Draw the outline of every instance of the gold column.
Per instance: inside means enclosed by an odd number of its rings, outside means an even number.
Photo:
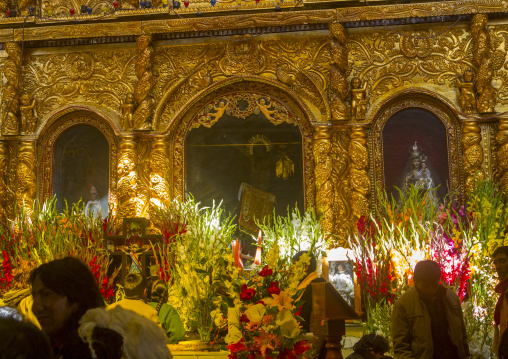
[[[348,153],[351,160],[349,176],[351,189],[351,196],[352,214],[351,218],[352,222],[352,228],[356,228],[356,223],[361,216],[369,212],[369,201],[370,181],[368,173],[368,153],[366,145],[367,140],[365,131],[363,126],[353,126],[350,135],[350,140],[348,148]]]
[[[21,50],[18,44],[13,42],[5,44],[5,49],[9,56],[4,65],[4,76],[6,77],[7,81],[3,89],[3,106],[2,106],[7,113],[2,114],[2,135],[19,135],[19,120],[18,116],[19,110],[19,84],[21,56]]]
[[[137,144],[134,136],[123,136],[119,145],[117,171],[117,184],[118,218],[138,217],[142,208],[142,202],[139,197],[138,188],[137,159]]]
[[[481,146],[481,130],[476,120],[465,120],[463,126],[462,134],[463,156],[463,166],[465,177],[465,189],[466,193],[471,192],[474,187],[475,180],[480,180],[484,178],[484,174],[482,169],[483,155],[483,150]]]
[[[496,141],[498,146],[497,157],[497,173],[499,180],[499,184],[505,194],[508,195],[508,117],[500,119],[498,127],[498,133],[496,137]]]
[[[350,112],[345,100],[349,93],[349,86],[346,73],[348,63],[347,58],[347,50],[345,45],[348,35],[346,29],[338,22],[334,22],[329,25],[329,29],[333,37],[331,44],[331,48],[332,64],[330,69],[329,90],[330,109],[332,116],[332,120],[337,121],[341,121],[348,120]]]
[[[4,141],[0,141],[0,225],[6,224],[7,215],[7,211],[6,207],[7,201],[7,191],[8,191],[6,183],[6,178],[8,170],[9,160],[9,155],[7,147]]]
[[[150,169],[150,180],[149,187],[150,191],[149,214],[152,223],[156,223],[158,221],[157,208],[163,206],[171,201],[171,193],[168,180],[169,160],[169,146],[165,136],[152,136],[151,148],[149,157]]]
[[[138,80],[136,84],[134,93],[135,99],[138,105],[133,115],[133,128],[137,130],[151,130],[152,128],[151,118],[154,102],[150,94],[151,90],[155,83],[155,79],[152,70],[154,54],[154,49],[151,45],[152,39],[152,35],[141,35],[137,40],[137,44],[138,56],[135,67],[136,73]]]
[[[27,141],[21,141],[18,145],[17,161],[16,176],[17,180],[16,197],[18,211],[24,206],[27,216],[31,216],[33,212],[33,203],[36,197],[37,190],[36,169],[35,142]]]
[[[334,186],[332,181],[333,159],[331,154],[332,146],[330,126],[315,126],[314,139],[314,145],[313,150],[315,165],[314,172],[315,176],[316,196],[316,211],[321,220],[321,226],[327,237],[334,234],[335,214],[333,210],[334,192]]]

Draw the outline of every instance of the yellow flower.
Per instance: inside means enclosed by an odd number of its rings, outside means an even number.
[[[276,323],[280,328],[282,335],[289,338],[296,338],[300,334],[301,330],[299,326],[298,322],[293,316],[290,310],[285,309],[279,312],[277,316]]]
[[[266,308],[263,304],[259,303],[260,304],[255,304],[245,311],[245,314],[249,320],[249,321],[258,323],[261,322],[266,312]]]
[[[291,310],[294,309],[294,305],[293,307],[291,296],[290,298],[285,291],[282,291],[278,294],[280,295],[272,294],[273,299],[271,303],[270,304],[271,308],[277,306],[279,311],[279,312],[285,309]]]

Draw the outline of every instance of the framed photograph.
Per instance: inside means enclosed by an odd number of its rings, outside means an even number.
[[[353,261],[344,260],[342,261],[328,261],[328,275],[329,281],[337,290],[348,303],[351,307],[355,308],[355,287],[353,265]]]

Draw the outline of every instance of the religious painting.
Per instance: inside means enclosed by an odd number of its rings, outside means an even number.
[[[346,302],[352,307],[355,308],[355,288],[354,279],[353,262],[348,260],[342,261],[328,261],[328,275],[329,281],[341,295]]]
[[[404,193],[412,185],[428,192],[429,196],[436,200],[442,200],[448,192],[449,184],[448,156],[446,132],[444,125],[435,115],[423,109],[411,108],[398,112],[389,119],[383,130],[383,142],[385,185],[387,192],[393,194],[395,198],[399,198],[399,192],[397,188]]]
[[[66,200],[69,206],[81,200],[85,206],[85,210],[95,216],[101,214],[104,218],[108,213],[108,198],[109,188],[108,184],[109,174],[109,144],[104,135],[96,128],[90,125],[81,124],[72,127],[65,131],[57,140],[54,146],[53,187],[53,193],[57,198],[57,210],[63,210]]]
[[[263,109],[270,104],[261,98],[258,103],[265,106],[260,110],[240,117],[231,112],[222,111],[220,119],[211,126],[201,126],[190,131],[186,140],[186,192],[204,205],[209,206],[222,201],[225,210],[234,215],[241,232],[251,235],[257,235],[256,220],[261,221],[265,218],[273,216],[273,212],[286,216],[289,208],[297,206],[303,212],[304,198],[302,144],[302,136],[297,126],[284,122],[275,125],[268,120]],[[242,107],[252,106],[245,100],[238,100],[235,111],[246,110]]]

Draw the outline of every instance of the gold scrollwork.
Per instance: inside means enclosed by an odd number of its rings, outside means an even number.
[[[117,214],[119,218],[139,217],[144,206],[144,202],[140,196],[138,175],[137,170],[137,145],[134,136],[124,136],[119,143],[117,173],[117,186],[116,190],[118,203],[118,207]]]
[[[151,45],[152,39],[152,35],[141,35],[137,40],[138,57],[136,63],[136,75],[138,79],[134,93],[135,98],[138,105],[133,115],[132,124],[135,130],[152,130],[152,124],[150,120],[152,116],[154,101],[150,94],[151,91],[155,84],[154,76],[152,70],[154,54],[154,50]]]
[[[29,141],[20,141],[18,147],[18,153],[17,155],[18,159],[16,173],[17,179],[16,198],[17,204],[24,207],[29,218],[33,212],[33,203],[36,197],[37,190],[36,167],[35,146],[35,142]]]
[[[366,145],[367,142],[365,129],[361,126],[354,126],[351,130],[348,150],[349,158],[351,159],[349,172],[351,191],[352,219],[353,223],[351,224],[355,225],[360,217],[369,212],[369,194],[371,185],[368,173],[368,153]]]
[[[473,190],[475,181],[483,179],[484,175],[482,167],[483,159],[483,150],[481,144],[481,130],[476,120],[466,120],[464,123],[462,133],[463,157],[463,169],[466,177],[465,180],[465,189],[468,194]]]
[[[504,193],[508,196],[508,118],[504,118],[500,119],[498,127],[498,132],[496,138],[496,142],[498,147],[497,156],[497,176],[499,180],[499,183]]]
[[[8,171],[9,157],[8,149],[3,141],[0,141],[0,226],[6,224],[7,214],[7,207],[6,209],[7,201],[7,194],[8,188],[5,180]]]
[[[5,45],[5,49],[9,56],[4,65],[4,75],[8,82],[4,85],[3,92],[3,104],[2,102],[3,111],[6,112],[2,126],[2,135],[18,135],[19,131],[19,121],[18,117],[19,105],[19,86],[21,54],[20,46],[17,43],[11,42]]]
[[[346,42],[348,35],[346,30],[342,24],[338,22],[329,23],[329,29],[333,37],[331,41],[331,53],[333,62],[330,69],[329,90],[330,88],[330,106],[333,121],[343,121],[349,119],[349,109],[345,101],[349,91],[349,85],[346,76],[348,62],[348,58],[346,46]]]

